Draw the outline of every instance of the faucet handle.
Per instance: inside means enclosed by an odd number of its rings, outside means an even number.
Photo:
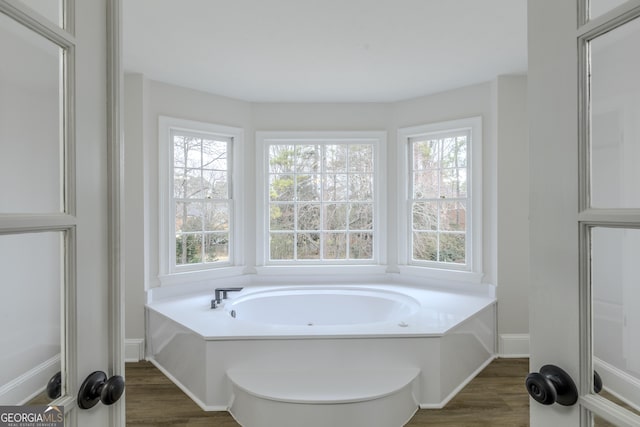
[[[238,292],[243,290],[243,288],[241,287],[227,287],[223,288],[216,288],[214,292],[214,300],[212,300],[212,304],[211,308],[216,308],[217,304],[221,304],[222,300],[227,299],[227,293],[230,292]]]

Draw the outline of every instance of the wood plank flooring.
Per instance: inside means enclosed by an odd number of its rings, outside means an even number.
[[[419,410],[406,427],[440,426],[471,427],[517,427],[529,425],[529,399],[523,383],[528,372],[528,359],[497,359],[486,368],[471,382],[442,410]],[[126,402],[127,426],[137,427],[192,426],[239,427],[234,419],[226,412],[204,412],[176,386],[149,362],[139,362],[126,364]]]

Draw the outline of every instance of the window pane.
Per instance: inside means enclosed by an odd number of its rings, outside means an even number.
[[[269,194],[270,200],[277,201],[293,201],[295,196],[295,181],[293,175],[269,175],[270,183]]]
[[[298,206],[297,230],[320,230],[320,204],[302,204]]]
[[[420,202],[418,203],[413,203],[412,213],[413,223],[413,230],[437,230],[438,224],[438,202]]]
[[[294,233],[270,233],[270,259],[275,260],[294,260]]]
[[[640,97],[640,63],[637,59],[637,55],[629,54],[637,51],[637,47],[640,43],[640,19],[636,19],[596,38],[590,42],[591,60],[591,148],[591,206],[601,208],[640,208],[640,169],[638,165],[640,161],[640,109],[637,104]]]
[[[347,218],[348,204],[329,204],[325,205],[324,224],[324,230],[347,230]]]
[[[640,229],[593,227],[591,231],[590,278],[591,278],[593,355],[594,368],[600,375],[608,393],[600,393],[610,400],[612,394],[618,398],[614,403],[631,405],[640,408],[640,396],[637,391],[637,386],[640,382],[640,329],[640,271],[638,267],[638,255],[640,251]]]
[[[365,201],[369,201],[373,200],[373,175],[369,174],[352,174],[348,176],[349,182],[349,200]]]
[[[206,197],[207,191],[207,186],[203,183],[201,171],[200,169],[174,169],[174,198],[191,199],[201,199]]]
[[[228,203],[204,203],[204,231],[229,231],[229,220],[230,216]]]
[[[440,242],[439,261],[444,262],[461,264],[465,264],[465,235],[457,233],[456,234],[450,233],[440,233]]]
[[[203,192],[204,197],[208,199],[226,199],[229,197],[228,192],[228,176],[226,171],[217,171],[203,170],[203,181],[205,188]]]
[[[295,230],[295,204],[270,204],[270,230]]]
[[[373,204],[369,203],[355,203],[350,205],[349,216],[349,230],[369,230],[373,229]]]
[[[412,245],[413,247],[413,260],[430,261],[437,261],[438,257],[437,256],[438,242],[437,233],[418,232],[414,232]]]
[[[430,199],[439,197],[438,169],[426,172],[414,172],[413,177],[413,199]]]
[[[462,166],[464,167],[466,163],[466,144],[467,140],[466,136],[453,136],[449,137],[442,138],[442,149],[441,168],[454,168]]]
[[[232,141],[230,137],[213,135],[205,124],[200,130],[190,130],[174,129],[169,125],[173,155],[173,203],[175,207],[175,221],[176,255],[175,266],[203,263],[228,262],[231,219],[230,181],[232,172],[229,157]]]
[[[451,131],[440,131],[425,137],[409,138],[411,154],[412,178],[412,189],[411,222],[413,234],[411,248],[412,260],[445,263],[455,263],[466,264],[465,257],[466,233],[467,229],[466,212],[469,197],[467,176],[468,148],[471,132],[466,130],[453,130]]]
[[[185,156],[186,162],[186,166],[189,168],[202,168],[202,148],[201,139],[199,138],[188,136],[184,136],[183,143],[183,148]]]
[[[346,259],[347,242],[346,237],[346,233],[324,233],[324,246],[323,257],[329,259]]]
[[[178,233],[176,236],[176,265],[193,264],[202,262],[202,234],[188,234]]]
[[[228,169],[227,160],[227,142],[223,141],[209,140],[204,140],[202,150],[203,162],[202,167],[205,169],[226,170]]]
[[[186,152],[185,137],[181,135],[177,134],[172,134],[173,146],[173,163],[176,168],[186,168]]]
[[[269,173],[280,173],[293,172],[294,168],[295,149],[295,145],[271,145],[269,148]]]
[[[299,233],[297,236],[297,259],[320,259],[320,233]]]
[[[201,203],[196,203],[178,202],[176,205],[176,219],[175,228],[176,232],[197,232],[203,230],[203,208]]]
[[[440,171],[441,182],[440,183],[440,196],[448,198],[466,198],[467,194],[467,169],[455,168],[457,169],[444,169]]]
[[[324,145],[324,172],[333,173],[339,172],[343,172],[343,173],[347,171],[347,158],[348,146],[343,144],[338,145]]]
[[[63,26],[63,0],[20,0],[20,1],[33,9],[52,22],[61,27]]]
[[[298,201],[319,201],[321,192],[321,184],[320,175],[297,175],[297,188],[296,195]]]
[[[349,145],[348,151],[349,153],[349,172],[358,172],[371,173],[373,170],[373,147],[369,144],[363,144],[361,145]]]
[[[225,262],[229,261],[229,239],[227,233],[212,233],[208,234],[205,234],[204,246],[205,250],[205,257],[204,262]]]
[[[622,5],[627,0],[589,0],[589,14],[591,19],[596,18],[613,9],[618,6]]]
[[[296,173],[316,173],[320,172],[320,163],[321,153],[320,146],[316,145],[298,145],[295,150],[296,154]]]
[[[424,141],[417,141],[413,143],[413,166],[414,170],[422,170],[431,169],[439,167],[438,157],[439,158],[437,138]]]
[[[324,190],[324,200],[331,201],[343,201],[347,200],[347,190],[348,176],[345,174],[332,174],[330,175],[325,175],[323,183]]]
[[[61,302],[64,296],[65,284],[65,265],[64,232],[39,232],[22,234],[0,235],[0,316],[3,332],[0,338],[1,353],[0,382],[3,391],[0,397],[2,405],[14,405],[21,404],[33,395],[37,389],[43,390],[48,379],[62,369],[64,378],[65,365],[64,328],[60,328],[64,320],[64,307]],[[3,425],[36,425],[40,423],[22,422],[2,422]]]
[[[354,233],[349,233],[349,259],[373,259],[373,233],[360,233],[356,232]]]
[[[271,145],[269,149],[270,158],[269,163],[270,171],[280,173],[270,173],[269,196],[271,201],[269,211],[270,255],[272,260],[313,260],[328,259],[371,259],[373,253],[372,232],[347,235],[346,230],[374,230],[373,203],[374,192],[373,167],[374,144],[340,144],[285,144]],[[296,233],[273,233],[279,230],[290,230]],[[367,203],[341,203],[349,201],[359,201]],[[341,231],[341,233],[325,233],[330,230]]]
[[[466,202],[440,202],[440,230],[453,231],[466,231]]]
[[[64,51],[58,46],[0,13],[0,54],[3,62],[0,68],[0,145],[2,149],[0,156],[0,181],[2,185],[0,207],[0,213],[60,213],[65,209],[64,196],[64,172],[62,168],[66,141],[61,140],[63,125],[62,115],[63,93],[61,60]],[[20,185],[11,185],[18,181]]]

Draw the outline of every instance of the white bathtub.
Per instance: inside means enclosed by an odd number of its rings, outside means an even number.
[[[351,326],[376,323],[398,323],[406,320],[419,310],[420,304],[416,299],[404,294],[383,289],[367,288],[342,287],[287,287],[283,289],[269,289],[250,292],[225,304],[225,310],[238,320],[262,325],[299,326],[306,328],[313,326]]]
[[[208,293],[156,301],[147,305],[147,357],[176,383],[205,410],[228,410],[237,398],[238,389],[230,378],[268,377],[274,372],[312,372],[320,376],[333,372],[370,372],[383,379],[387,370],[406,373],[408,369],[419,373],[408,387],[417,405],[423,408],[440,408],[495,357],[495,298],[484,295],[391,284],[344,284],[320,286],[246,286],[242,292],[232,292],[221,307],[210,309],[213,290]]]

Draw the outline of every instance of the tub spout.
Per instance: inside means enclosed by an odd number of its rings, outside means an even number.
[[[230,292],[238,292],[243,290],[243,288],[241,287],[230,287],[226,288],[216,288],[214,292],[214,300],[212,300],[212,302],[211,307],[214,308],[219,304],[223,301],[221,300],[227,299],[227,293]]]

